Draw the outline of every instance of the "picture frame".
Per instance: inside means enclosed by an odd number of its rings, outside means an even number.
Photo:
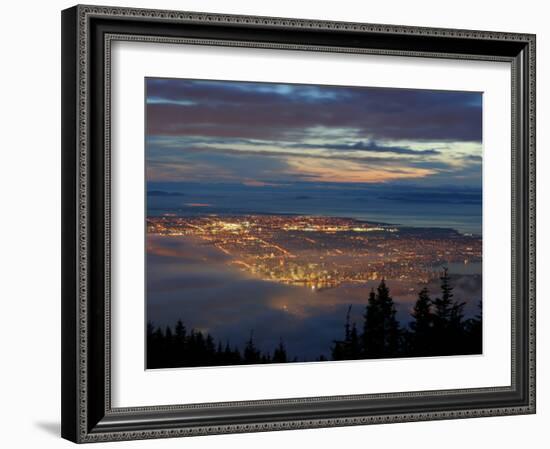
[[[504,32],[477,31],[341,22],[78,5],[62,11],[62,437],[77,443],[231,433],[524,414],[535,412],[535,35]],[[489,387],[306,397],[123,407],[112,407],[111,346],[112,327],[111,278],[111,218],[110,186],[114,175],[111,171],[111,44],[116,41],[152,42],[157,45],[181,43],[233,47],[342,53],[461,60],[502,61],[511,66],[511,116],[510,120],[512,173],[500,174],[511,177],[512,244],[510,385]]]

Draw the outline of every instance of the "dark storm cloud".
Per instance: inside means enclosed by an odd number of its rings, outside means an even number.
[[[318,145],[308,144],[296,144],[291,146],[295,148],[330,149],[334,150],[357,151],[380,153],[389,153],[405,155],[437,155],[441,152],[435,149],[415,150],[407,147],[397,146],[383,146],[372,140],[368,140],[366,141],[360,141],[352,143],[336,144],[322,144]]]
[[[297,154],[293,152],[281,150],[271,152],[254,148],[246,149],[220,148],[213,146],[208,148],[194,147],[185,147],[184,150],[187,155],[191,154],[195,154],[201,159],[215,159],[232,157],[247,159],[251,156],[260,156],[261,158],[258,162],[262,163],[266,157],[278,158],[285,157],[295,157]],[[352,155],[347,156],[341,155],[337,155],[339,160],[351,160],[349,161],[359,160],[365,162],[375,163],[381,165],[396,163],[394,158],[386,158],[378,156],[374,157],[369,157],[364,155],[356,156]],[[331,159],[335,157],[334,153],[323,154],[306,152],[299,154],[300,158]],[[429,162],[418,161],[415,165],[419,166],[436,167],[448,167],[448,164],[436,162],[431,163]],[[427,153],[421,150],[417,151],[410,150],[410,153],[402,153],[415,155],[417,152],[419,156]],[[315,146],[310,147],[317,149],[325,149],[331,147],[323,145]],[[382,152],[387,153],[397,153],[393,151],[390,150]],[[433,153],[427,149],[428,154],[438,154],[437,152]],[[283,162],[279,162],[279,167]],[[302,149],[302,146],[297,147]]]
[[[147,131],[149,135],[188,135],[272,139],[279,139],[302,130],[315,127],[356,129],[358,133],[373,139],[404,139],[450,141],[481,141],[481,93],[376,88],[334,87],[258,83],[147,79]]]
[[[438,150],[433,148],[423,149],[414,149],[404,146],[382,145],[373,140],[361,140],[353,142],[339,143],[321,143],[317,144],[301,143],[291,143],[280,141],[233,138],[228,137],[224,139],[208,138],[199,138],[183,136],[152,136],[147,139],[149,156],[164,155],[168,153],[179,154],[183,149],[187,152],[204,152],[208,150],[227,152],[240,152],[244,153],[268,155],[266,150],[255,150],[254,147],[267,146],[276,147],[280,149],[329,150],[352,152],[360,152],[364,154],[373,153],[390,153],[398,155],[423,156],[434,156],[442,153]],[[279,150],[273,155],[296,155],[296,153],[289,153]],[[227,148],[227,145],[239,146],[240,150]],[[216,148],[216,145],[224,145],[224,148]],[[305,152],[301,154],[305,157],[309,153]],[[311,155],[319,154],[312,151]]]
[[[180,100],[203,102],[206,97],[212,105],[244,103],[248,104],[255,103],[265,104],[266,99],[272,104],[293,102],[300,103],[304,101],[314,103],[346,98],[350,95],[346,90],[323,86],[244,82],[173,79],[159,79],[151,78],[147,80],[148,98],[163,99],[182,101]]]

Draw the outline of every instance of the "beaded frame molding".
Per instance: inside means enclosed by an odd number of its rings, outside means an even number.
[[[78,5],[62,12],[62,413],[62,437],[78,443],[353,425],[535,413],[535,35],[524,34],[248,16],[227,15]],[[511,64],[512,205],[512,323],[511,386],[501,387],[320,397],[130,408],[111,407],[110,296],[110,95],[111,42],[119,40],[145,42],[249,47],[254,48],[392,55],[437,58],[502,61]]]

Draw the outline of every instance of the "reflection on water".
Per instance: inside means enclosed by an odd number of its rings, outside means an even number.
[[[368,292],[378,284],[375,280],[364,284],[343,284],[336,288],[318,291],[303,287],[259,280],[229,264],[230,258],[204,242],[189,237],[149,235],[147,250],[147,319],[158,325],[172,325],[180,318],[187,327],[210,332],[219,340],[242,346],[249,337],[252,329],[257,346],[271,351],[283,338],[290,357],[297,357],[301,360],[312,360],[321,355],[329,356],[328,351],[334,339],[342,338],[345,317],[348,306],[352,304],[351,319],[361,325]],[[481,283],[480,266],[467,267],[470,272],[459,272],[460,263],[450,270],[460,275],[452,277],[455,287],[455,297],[468,302],[467,314],[475,313],[475,306],[481,298]],[[398,309],[398,318],[405,326],[410,320],[410,309],[415,299],[419,286],[397,280],[386,279]],[[438,290],[438,283],[436,279],[428,286],[435,294]]]

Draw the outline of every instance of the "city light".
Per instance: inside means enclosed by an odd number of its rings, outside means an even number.
[[[305,286],[313,291],[336,287],[345,282],[363,283],[384,278],[426,282],[437,276],[442,265],[452,263],[468,264],[481,261],[481,237],[461,234],[451,229],[399,227],[344,218],[311,216],[266,215],[178,217],[171,215],[148,217],[147,222],[148,233],[173,236],[192,236],[203,240],[230,258],[230,264],[263,280]]]

